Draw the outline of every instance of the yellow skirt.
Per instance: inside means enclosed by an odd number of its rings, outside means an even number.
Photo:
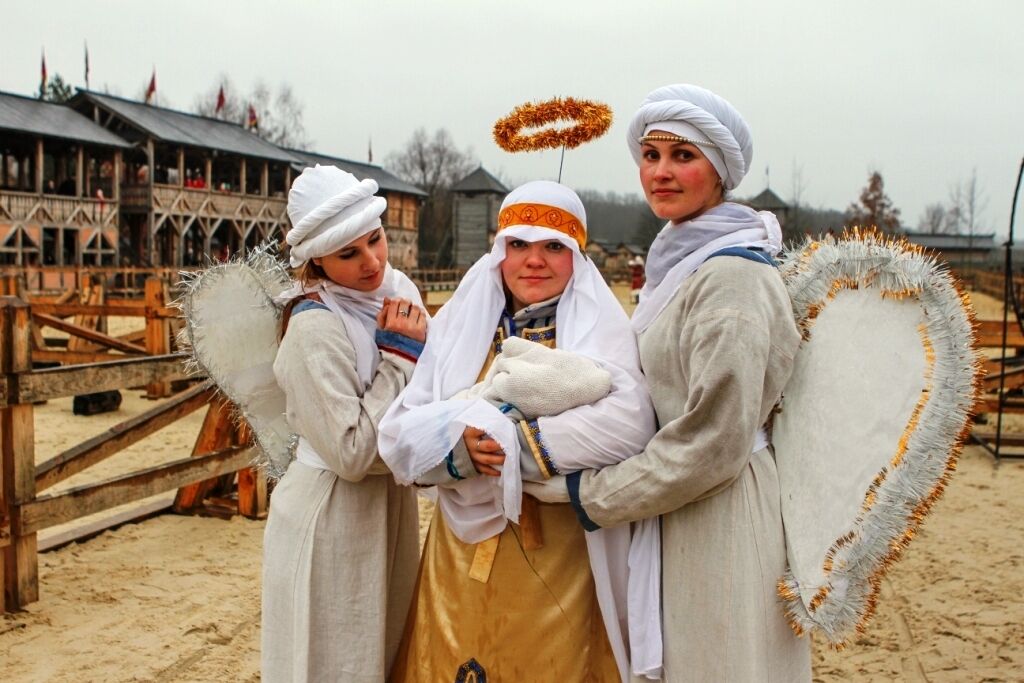
[[[436,509],[423,553],[415,594],[402,643],[391,676],[393,682],[442,683],[513,683],[538,681],[589,682],[618,682],[618,671],[599,610],[583,531],[570,504],[537,505],[544,546],[534,550],[525,550],[520,526],[510,524],[500,536],[477,545],[463,543],[449,529],[440,510]]]

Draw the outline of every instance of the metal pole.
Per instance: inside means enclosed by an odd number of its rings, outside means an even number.
[[[1005,402],[1004,388],[1005,382],[1007,344],[1008,332],[1008,317],[1009,307],[1015,296],[1013,284],[1012,257],[1012,250],[1014,242],[1014,234],[1015,214],[1022,178],[1024,178],[1024,158],[1022,158],[1011,206],[1008,240],[1005,244],[1004,297],[1004,309],[1000,366],[1000,382],[998,398],[998,406],[995,451],[995,457],[998,463],[1000,456],[1002,420]],[[1018,317],[1018,325],[1022,324]]]

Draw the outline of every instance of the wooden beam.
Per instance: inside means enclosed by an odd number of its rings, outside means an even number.
[[[154,381],[180,379],[188,376],[183,365],[187,357],[185,354],[169,354],[161,356],[152,356],[99,363],[53,368],[20,374],[13,387],[4,398],[3,406],[12,403],[33,403],[58,398],[108,390],[143,386]]]
[[[158,499],[143,503],[124,511],[48,536],[39,535],[38,553],[42,553],[57,549],[74,542],[79,542],[96,536],[105,531],[130,523],[135,523],[153,517],[171,509],[172,501],[168,499]]]
[[[140,345],[128,343],[95,330],[68,322],[56,317],[40,313],[34,313],[33,318],[37,324],[52,327],[77,337],[89,340],[102,346],[130,353],[138,353],[145,354],[148,350]]]
[[[35,161],[35,193],[42,195],[44,190],[43,183],[44,159],[44,144],[42,138],[36,140]]]
[[[42,497],[22,506],[22,515],[15,533],[28,534],[127,503],[181,487],[190,483],[232,472],[248,465],[254,455],[252,447],[235,447],[198,457],[189,457],[97,483],[77,487],[58,494]]]
[[[223,396],[211,402],[192,451],[192,458],[221,450],[236,444],[236,429],[232,406]],[[201,505],[205,497],[216,481],[214,478],[193,483],[183,487],[177,492],[174,507],[175,512],[189,512]]]
[[[978,347],[1002,348],[1002,320],[978,320]],[[1015,321],[1008,321],[1007,347],[1024,348],[1024,337],[1021,333],[1020,328]]]
[[[38,576],[37,539],[34,532],[20,532],[16,530],[22,525],[24,506],[35,498],[34,414],[32,404],[4,405],[0,411],[0,516],[9,521],[11,530],[10,541],[2,551],[3,600],[0,608],[8,610],[18,609],[38,600]],[[15,383],[18,375],[31,370],[31,314],[27,303],[13,297],[2,297],[0,301],[0,369],[6,377],[7,384]]]
[[[57,362],[70,365],[100,363],[115,360],[119,360],[127,358],[137,358],[146,357],[142,355],[127,355],[115,352],[87,351],[60,351],[47,348],[42,349],[36,348],[33,352],[33,362]]]
[[[162,355],[170,352],[169,326],[167,320],[147,315],[146,322],[145,351],[152,355]],[[164,307],[167,297],[167,284],[164,280],[157,278],[148,278],[145,283],[144,290],[144,297],[147,310],[156,310]],[[155,381],[147,384],[147,397],[152,399],[167,396],[170,392],[169,384],[164,381]]]
[[[215,391],[211,382],[207,381],[178,394],[162,404],[120,423],[40,464],[35,471],[36,490],[41,491],[62,481],[109,457],[208,404]]]
[[[76,178],[75,182],[76,190],[76,197],[83,198],[84,182],[84,151],[83,146],[80,142],[77,146],[76,163]]]
[[[135,304],[80,304],[38,303],[32,302],[33,315],[39,313],[56,317],[63,318],[78,315],[116,316],[131,317],[144,317],[147,309],[142,301]]]

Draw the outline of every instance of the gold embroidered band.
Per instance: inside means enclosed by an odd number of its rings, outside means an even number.
[[[513,225],[524,225],[550,228],[572,237],[579,245],[581,252],[586,248],[586,229],[583,223],[574,215],[560,208],[542,204],[531,204],[514,204],[507,207],[500,212],[498,222],[498,231]]]
[[[677,143],[689,143],[695,145],[713,147],[717,147],[714,143],[710,141],[684,137],[672,134],[648,134],[638,139],[640,143],[652,141],[665,141]]]

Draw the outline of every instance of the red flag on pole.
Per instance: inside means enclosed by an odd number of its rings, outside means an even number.
[[[226,103],[226,99],[223,84],[219,91],[216,104],[215,115],[219,115],[224,108]]]
[[[41,68],[41,75],[39,97],[41,99],[45,98],[47,83],[47,71],[45,59],[45,50],[42,51]]]
[[[248,112],[248,127],[252,130],[258,132],[258,119],[256,111],[253,105],[249,103]]]
[[[145,96],[145,103],[148,104],[150,103],[155,94],[157,89],[155,71],[155,67],[154,67],[149,85],[148,84],[147,90]]]

